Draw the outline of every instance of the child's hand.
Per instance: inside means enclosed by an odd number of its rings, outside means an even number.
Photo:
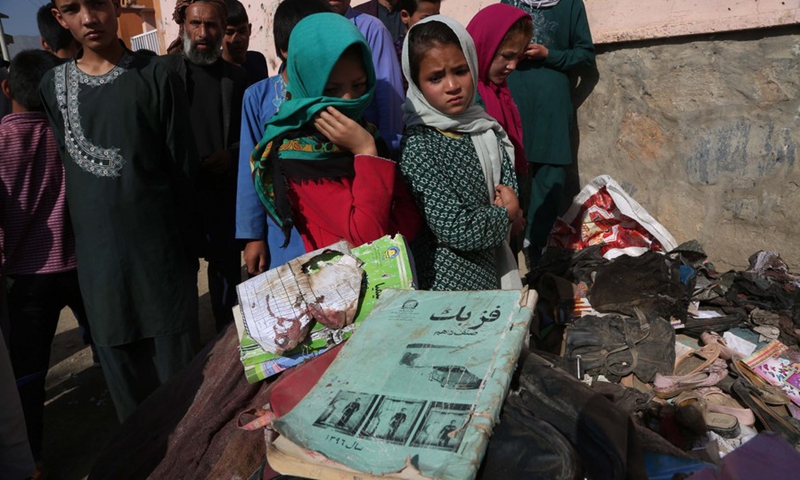
[[[525,57],[531,60],[543,60],[547,58],[549,51],[544,45],[531,43],[533,44],[529,44],[524,53]]]
[[[497,189],[496,191],[496,195],[493,203],[495,206],[502,207],[504,206],[504,204],[500,196],[497,192]]]
[[[375,142],[374,137],[356,122],[332,107],[328,107],[316,115],[315,114],[314,124],[318,131],[335,144],[341,148],[349,151],[354,154],[377,155],[377,148]]]
[[[495,190],[496,194],[495,201],[494,200],[495,205],[504,207],[508,210],[509,221],[513,221],[520,215],[521,211],[519,207],[519,202],[516,194],[512,188],[504,185],[498,185]]]

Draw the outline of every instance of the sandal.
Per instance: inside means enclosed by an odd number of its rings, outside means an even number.
[[[719,344],[709,344],[698,349],[692,350],[682,355],[676,359],[674,371],[674,376],[682,376],[694,374],[702,371],[710,366],[719,359],[721,351]]]
[[[733,385],[733,390],[738,397],[750,408],[760,421],[765,428],[781,435],[795,447],[800,446],[800,430],[797,425],[797,421],[793,419],[786,404],[774,405],[770,405],[762,395],[763,391],[759,389],[742,378],[738,378]]]
[[[753,370],[747,364],[742,361],[733,361],[730,366],[736,376],[752,386],[759,391],[759,396],[763,399],[765,403],[772,405],[786,405],[792,401],[781,388],[770,384]]]
[[[681,393],[673,402],[678,409],[676,413],[676,419],[684,418],[689,421],[697,416],[695,412],[699,411],[702,416],[700,422],[694,420],[694,424],[704,422],[707,429],[716,433],[725,438],[733,438],[739,435],[740,431],[740,424],[736,416],[727,413],[713,412],[709,409],[709,405],[702,394],[696,390]]]
[[[728,346],[726,341],[717,333],[712,331],[706,331],[701,334],[701,339],[704,344],[709,345],[715,344],[719,345],[720,351],[720,357],[726,360],[740,359],[743,357],[742,354]]]
[[[716,387],[702,387],[693,391],[704,400],[709,412],[728,414],[736,417],[740,425],[751,427],[755,424],[755,416],[750,408],[744,408],[732,397]]]
[[[724,360],[717,358],[709,364],[704,366],[701,371],[691,373],[684,375],[663,376],[657,373],[653,383],[656,394],[659,398],[671,398],[685,391],[700,387],[704,387],[713,386],[726,377],[728,373],[727,366]]]

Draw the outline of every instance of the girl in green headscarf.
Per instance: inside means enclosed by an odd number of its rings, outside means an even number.
[[[375,86],[375,77],[369,48],[358,29],[342,16],[330,13],[310,15],[296,25],[290,36],[287,62],[288,94],[278,113],[266,124],[264,135],[251,156],[255,188],[268,213],[288,237],[292,226],[296,227],[309,251],[329,245],[343,238],[356,246],[398,231],[411,240],[421,224],[420,216],[408,191],[375,127],[362,119],[362,112],[371,101]]]

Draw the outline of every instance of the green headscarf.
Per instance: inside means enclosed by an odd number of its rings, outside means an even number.
[[[351,22],[341,15],[330,13],[318,13],[306,17],[295,26],[290,36],[286,71],[288,79],[288,99],[280,107],[278,113],[266,123],[264,135],[251,154],[251,164],[255,188],[268,213],[286,233],[292,226],[291,212],[285,199],[285,186],[277,160],[306,161],[322,161],[353,156],[348,152],[343,152],[315,130],[311,122],[315,114],[330,106],[335,108],[353,120],[360,121],[362,113],[372,100],[376,81],[371,52],[363,36]],[[367,92],[359,98],[351,99],[323,96],[324,89],[332,70],[344,52],[353,45],[359,45],[367,80]],[[340,161],[330,169],[331,175],[317,174],[317,178],[341,176],[344,170]],[[364,124],[366,129],[377,136],[377,128]],[[325,168],[324,163],[317,166],[307,166],[318,171]]]

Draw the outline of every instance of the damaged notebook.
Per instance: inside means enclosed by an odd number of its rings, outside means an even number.
[[[511,377],[528,331],[536,298],[535,291],[444,292],[385,290],[370,315],[344,346],[316,384],[292,410],[272,422],[272,426],[281,436],[267,447],[271,467],[281,473],[319,479],[338,478],[391,478],[470,479],[475,477],[509,386]]]
[[[400,235],[383,237],[372,242],[353,248],[343,241],[301,256],[283,265],[254,277],[236,287],[240,302],[233,312],[240,338],[240,355],[248,381],[254,383],[308,360],[347,339],[368,314],[383,288],[409,289],[414,287],[414,277],[404,238]]]

